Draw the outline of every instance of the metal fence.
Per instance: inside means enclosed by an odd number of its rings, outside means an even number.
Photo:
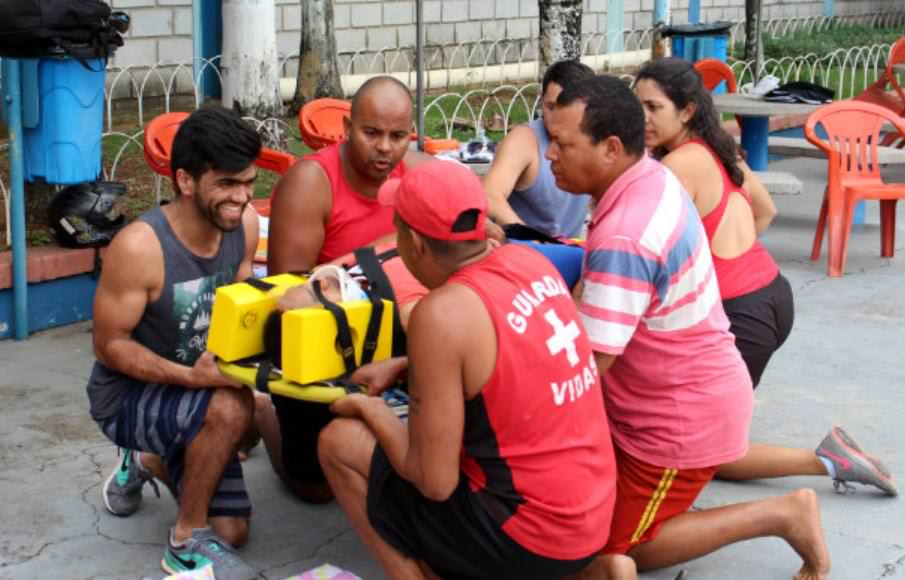
[[[525,71],[536,71],[537,39],[526,40],[484,40],[475,42],[425,46],[424,56],[425,70],[447,72],[437,76],[441,82],[431,84],[434,75],[428,79],[427,90],[448,92],[463,85],[491,92],[501,86],[536,81],[536,73],[526,75]],[[219,57],[180,62],[162,61],[150,66],[133,66],[109,69],[106,93],[106,129],[112,131],[115,101],[124,100],[135,103],[136,125],[144,125],[148,120],[145,112],[153,99],[156,109],[171,110],[176,97],[186,97],[194,107],[201,106],[204,96],[199,78],[208,77],[208,83],[220,84]],[[781,36],[800,31],[819,32],[831,27],[858,24],[887,27],[905,24],[905,9],[900,11],[853,16],[776,18],[765,21],[764,28],[770,35]],[[339,53],[347,58],[344,70],[345,75],[369,75],[393,73],[409,75],[414,86],[414,50],[410,48],[388,48],[374,52]],[[650,49],[655,29],[621,31],[621,44],[615,44],[607,33],[595,33],[584,36],[581,46],[584,57],[609,55],[614,58],[597,67],[601,72],[620,69],[618,55]],[[829,55],[814,55],[764,63],[767,68],[782,70],[785,79],[793,71],[815,71],[825,66],[819,62],[839,62],[842,67],[856,67],[865,62],[876,72],[878,57],[874,46],[849,49],[843,54],[837,51]],[[281,56],[282,76],[292,78],[299,57],[297,53]],[[737,22],[730,30],[730,43],[743,35],[744,22]],[[734,63],[738,76],[745,78],[751,75],[750,65]],[[455,83],[456,79],[467,79],[467,83]],[[610,50],[616,46],[622,49],[618,53]]]
[[[509,83],[457,92],[450,91],[430,98],[424,112],[425,117],[439,119],[429,128],[433,137],[452,137],[455,131],[459,136],[479,137],[488,128],[506,133],[515,122],[514,117],[521,120],[535,117],[540,106],[540,88],[537,82],[518,85]],[[884,70],[890,44],[879,44],[838,50],[826,55],[809,55],[801,57],[765,60],[761,66],[761,74],[774,74],[783,82],[802,80],[819,83],[834,89],[838,95],[856,94],[875,81]],[[108,94],[106,139],[112,138],[125,139],[117,151],[104,165],[104,176],[113,181],[120,160],[129,148],[135,147],[141,150],[143,131],[127,134],[113,130],[112,103],[112,90]],[[286,141],[299,140],[297,126],[284,119],[271,118],[263,120],[249,119],[257,128],[267,142],[278,148],[286,146]],[[754,62],[735,61],[730,63],[741,87],[754,78]],[[136,124],[143,126],[146,121],[142,97],[138,101]],[[200,106],[200,90],[193,84],[189,108]],[[181,65],[181,70],[165,80],[165,86],[173,89],[175,75],[188,73],[188,65]],[[173,94],[169,92],[162,96],[164,111],[172,110]],[[140,91],[147,86],[147,76],[137,86]],[[629,83],[633,77],[624,73],[619,75]],[[155,190],[159,195],[161,181],[157,178]]]
[[[510,65],[536,66],[536,42],[496,40],[448,45],[427,46],[425,69],[444,67],[449,73],[457,64],[469,69],[470,89],[455,92],[450,85],[428,87],[445,92],[429,99],[424,114],[439,120],[433,125],[432,137],[451,137],[455,131],[478,136],[488,127],[505,132],[514,124],[513,118],[534,118],[540,105],[538,83],[506,79],[499,71]],[[197,60],[198,70],[193,67],[194,62],[161,62],[149,67],[110,68],[107,75],[104,140],[123,140],[115,152],[103,161],[104,178],[114,180],[123,156],[133,147],[143,152],[143,130],[127,133],[117,130],[115,126],[143,127],[154,113],[195,109],[203,104],[202,75],[206,74],[216,83],[220,83],[219,56],[209,60]],[[856,93],[875,81],[884,69],[890,45],[878,44],[834,51],[828,54],[765,60],[761,66],[761,74],[774,74],[783,82],[801,79],[831,87],[840,95]],[[803,30],[817,33],[833,26],[857,24],[879,27],[889,27],[905,24],[905,10],[894,12],[855,16],[782,18],[765,21],[765,29],[772,35],[781,36]],[[363,53],[347,53],[346,74],[354,74],[357,65],[371,75],[395,72],[405,63],[410,75],[414,60],[411,50],[394,48],[367,55]],[[288,141],[300,140],[293,120],[271,118],[263,120],[250,119],[269,145],[284,149]],[[648,49],[653,38],[653,29],[621,31],[623,53]],[[587,56],[606,54],[614,45],[606,33],[594,33],[582,38],[582,55]],[[729,61],[741,87],[754,78],[754,62]],[[281,57],[282,70],[286,76],[298,60],[298,54]],[[730,43],[744,34],[743,23],[735,23],[730,31]],[[0,191],[8,214],[7,189],[0,178]],[[155,190],[159,195],[160,179],[155,176]],[[624,79],[631,81],[631,74],[617,72]]]
[[[762,62],[758,77],[768,74],[774,75],[783,83],[794,81],[806,81],[820,84],[834,90],[837,97],[848,97],[859,93],[878,79],[885,69],[891,45],[886,44],[873,45],[836,50],[824,55],[809,54],[804,56],[767,59]],[[730,65],[742,89],[755,78],[754,61],[731,61]]]

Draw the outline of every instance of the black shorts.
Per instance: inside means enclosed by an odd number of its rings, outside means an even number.
[[[425,499],[414,486],[394,472],[379,444],[373,454],[369,470],[367,508],[369,521],[383,539],[407,557],[425,562],[437,574],[446,580],[487,578],[496,579],[526,579],[549,580],[577,573],[594,559],[593,555],[580,560],[556,560],[537,555],[525,549],[504,533],[498,524],[492,520],[480,506],[476,495],[469,491],[467,482],[463,477],[453,494],[443,503]]]
[[[791,285],[780,273],[770,284],[759,290],[723,302],[724,309],[730,321],[730,330],[735,337],[737,346],[749,371],[754,387],[758,386],[763,372],[772,354],[784,343],[792,328],[794,319],[794,303]]]
[[[329,410],[329,405],[321,403],[303,401],[273,394],[271,398],[278,418],[282,444],[282,457],[284,466],[289,477],[303,484],[309,485],[325,483],[326,479],[318,459],[317,449],[319,432],[336,416]]]

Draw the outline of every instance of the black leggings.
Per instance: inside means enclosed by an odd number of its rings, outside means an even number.
[[[730,322],[730,331],[735,335],[736,344],[749,371],[754,388],[758,386],[763,372],[772,354],[784,343],[792,328],[794,319],[794,308],[792,291],[789,282],[779,273],[770,284],[759,290],[723,302],[724,308]]]

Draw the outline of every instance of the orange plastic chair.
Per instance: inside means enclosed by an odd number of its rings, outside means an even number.
[[[695,62],[693,66],[701,77],[704,88],[711,93],[721,82],[725,81],[727,93],[733,93],[737,92],[737,81],[733,71],[726,63],[714,58],[708,58]],[[736,115],[736,121],[739,127],[741,127],[741,118]]]
[[[714,91],[720,83],[725,81],[727,86],[726,88],[727,92],[732,93],[737,92],[737,81],[731,68],[723,62],[714,58],[706,58],[694,63],[694,67],[702,79],[704,87],[707,91]]]
[[[159,115],[150,121],[145,129],[143,142],[145,160],[151,170],[163,177],[171,177],[170,165],[172,144],[179,126],[190,114],[185,112],[173,112]],[[294,156],[288,153],[263,147],[255,165],[263,169],[273,171],[281,175],[286,173],[296,160]]]
[[[460,146],[460,142],[456,139],[437,139],[426,137],[424,140],[424,152],[430,155],[436,155],[445,151],[449,151],[458,150]]]
[[[902,107],[898,114],[905,117],[905,91],[898,81],[896,74],[893,68],[894,65],[905,64],[905,35],[896,41],[891,48],[887,61],[886,74],[890,84],[897,94],[900,100]]]
[[[905,63],[905,37],[901,37],[893,45],[888,56],[886,67],[877,80],[866,88],[862,93],[854,97],[854,100],[875,104],[886,108],[901,116],[905,116],[905,92],[897,79],[893,65]],[[887,90],[888,85],[892,87],[894,94]]]
[[[351,103],[343,100],[328,98],[322,98],[313,100],[305,104],[299,112],[299,128],[302,139],[311,149],[318,149],[341,141],[345,134],[344,119],[351,115]]]
[[[159,115],[150,121],[144,130],[143,146],[145,160],[151,170],[159,175],[166,177],[171,177],[170,156],[173,140],[180,125],[190,114],[185,112],[172,112]]]
[[[296,158],[291,154],[281,151],[264,147],[255,162],[256,166],[262,169],[272,171],[280,175],[285,175],[295,162]]]
[[[891,123],[901,135],[905,135],[905,120],[886,108],[874,104],[851,100],[843,100],[821,107],[808,117],[804,129],[806,139],[825,152],[828,158],[827,184],[820,212],[811,254],[811,260],[819,260],[824,230],[828,230],[828,276],[839,277],[843,275],[855,204],[862,199],[880,200],[881,214],[881,255],[888,258],[894,256],[896,204],[899,199],[905,198],[905,184],[887,184],[881,179],[877,148],[881,140],[881,130],[885,123]],[[821,125],[828,137],[824,139],[816,134],[816,125]]]

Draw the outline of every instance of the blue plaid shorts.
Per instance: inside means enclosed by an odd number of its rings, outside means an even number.
[[[129,449],[150,452],[160,456],[168,469],[173,493],[178,497],[184,471],[184,456],[186,448],[201,428],[214,389],[191,389],[172,385],[150,384],[139,384],[132,387],[122,401],[121,407],[115,415],[99,422],[102,432],[118,446]],[[242,468],[237,455],[226,468],[209,506],[208,516],[248,517],[251,513],[251,503],[245,487]]]

